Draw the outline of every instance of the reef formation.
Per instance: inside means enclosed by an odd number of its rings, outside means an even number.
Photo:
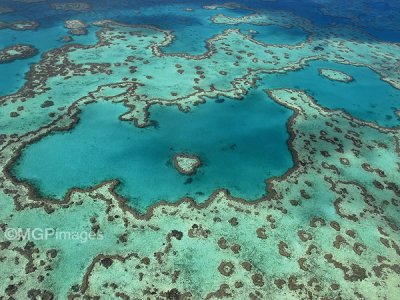
[[[88,3],[82,2],[61,2],[57,3],[50,3],[50,7],[55,10],[71,11],[75,11],[82,12],[89,11],[91,7],[90,6]]]
[[[9,22],[5,22],[1,21],[0,24],[0,29],[8,29],[20,31],[30,30],[34,30],[38,29],[40,25],[39,22],[35,21],[21,21]]]
[[[320,69],[320,75],[329,79],[330,80],[344,82],[348,83],[354,80],[351,76],[343,72],[335,70],[327,69]]]
[[[201,55],[165,54],[161,48],[174,42],[174,33],[151,26],[128,25],[108,20],[91,23],[98,28],[96,45],[66,45],[43,54],[41,61],[30,68],[25,85],[17,92],[0,98],[1,109],[0,162],[1,171],[0,192],[1,271],[0,289],[5,296],[16,298],[70,298],[211,299],[215,298],[332,299],[398,299],[400,295],[400,220],[400,129],[383,127],[373,122],[362,121],[341,110],[331,110],[320,105],[304,90],[287,88],[265,89],[265,101],[273,101],[294,112],[286,125],[290,136],[288,143],[295,165],[280,176],[265,178],[267,194],[254,202],[236,197],[228,189],[216,189],[203,204],[192,198],[176,199],[175,203],[158,202],[141,214],[118,194],[119,179],[111,179],[87,189],[72,187],[63,199],[47,199],[34,192],[33,183],[18,180],[11,171],[26,148],[55,132],[72,130],[79,121],[81,109],[91,103],[105,101],[123,104],[130,110],[119,117],[141,128],[157,125],[150,119],[149,109],[153,106],[176,106],[185,114],[212,99],[240,100],[256,85],[264,74],[292,72],[301,69],[310,61],[321,60],[367,67],[379,74],[382,80],[400,89],[400,44],[380,41],[360,31],[344,26],[320,27],[301,17],[282,11],[259,12],[249,9],[249,14],[238,18],[219,14],[212,17],[212,22],[231,25],[250,24],[300,28],[309,34],[305,41],[296,45],[276,45],[263,43],[237,29],[229,29],[207,40],[207,51]],[[69,240],[43,240],[5,239],[6,232],[15,227],[30,228],[50,228],[56,231],[90,232],[92,238],[80,243]],[[177,155],[172,159],[181,174],[193,174],[201,162],[198,156]],[[52,4],[53,9],[88,10],[89,6],[74,4]],[[3,62],[20,57],[20,48],[5,51]],[[326,76],[334,80],[344,80],[346,74],[324,71]],[[205,9],[234,8],[238,5],[213,5]],[[25,56],[35,50],[25,45]]]
[[[187,175],[191,175],[195,174],[198,168],[201,164],[201,160],[197,156],[185,153],[180,153],[173,156],[173,164],[174,166],[180,174]]]
[[[19,59],[24,59],[29,58],[38,54],[38,50],[34,47],[30,45],[16,45],[14,46],[9,47],[2,49],[0,49],[0,64],[9,63]]]
[[[85,35],[88,33],[87,30],[88,25],[80,20],[67,20],[64,22],[64,26],[68,29],[69,29],[69,33],[73,35]]]

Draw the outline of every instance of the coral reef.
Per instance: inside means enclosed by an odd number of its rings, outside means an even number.
[[[195,174],[198,168],[201,164],[201,162],[200,158],[194,155],[185,153],[178,153],[172,158],[174,167],[175,167],[180,174],[187,175],[191,175]]]
[[[84,2],[61,2],[59,3],[50,3],[50,7],[55,10],[74,11],[78,11],[82,12],[89,11],[91,8],[89,4]]]
[[[344,82],[348,83],[354,80],[351,76],[343,72],[335,70],[327,69],[320,69],[319,72],[320,75],[330,80],[335,81]]]
[[[34,47],[29,45],[25,45],[19,44],[20,45],[16,45],[2,49],[0,51],[0,64],[13,62],[14,61],[20,59],[25,59],[34,56],[38,54],[38,50]]]
[[[0,21],[0,29],[9,29],[19,31],[31,30],[35,30],[39,28],[40,24],[36,21],[22,21],[10,22],[6,22]]]
[[[288,143],[295,165],[281,176],[265,178],[266,195],[255,201],[234,197],[228,189],[216,189],[201,205],[192,198],[176,199],[175,203],[158,202],[141,214],[118,194],[119,180],[111,179],[87,189],[71,188],[63,200],[48,199],[34,193],[33,183],[19,182],[10,171],[26,147],[57,131],[67,132],[79,122],[81,109],[88,104],[101,101],[121,102],[130,110],[119,117],[123,121],[130,121],[139,127],[157,126],[149,120],[149,108],[156,105],[175,106],[187,113],[206,101],[223,97],[230,101],[242,99],[259,81],[264,73],[284,73],[298,70],[314,59],[367,67],[378,73],[382,80],[400,89],[399,44],[379,41],[362,32],[346,26],[320,27],[301,17],[281,11],[260,12],[249,10],[249,15],[237,18],[220,14],[211,19],[214,23],[270,25],[301,28],[308,33],[308,39],[298,45],[269,45],[243,33],[238,29],[229,29],[207,40],[207,51],[201,55],[167,54],[161,50],[175,39],[172,32],[149,26],[128,25],[108,20],[96,22],[98,43],[91,45],[67,45],[44,53],[39,63],[31,66],[24,86],[16,93],[0,97],[1,112],[0,125],[0,198],[2,206],[0,213],[0,294],[14,299],[37,298],[48,299],[55,298],[196,299],[211,298],[256,299],[400,299],[400,293],[400,220],[400,128],[384,128],[375,123],[362,121],[340,110],[330,110],[321,106],[306,92],[298,89],[279,88],[265,91],[265,101],[273,101],[294,112],[286,125],[290,136]],[[85,239],[44,239],[28,240],[13,232],[15,228],[29,229],[38,228],[55,233],[71,230],[88,234]],[[37,54],[32,46],[19,45],[1,50],[0,61],[5,62]],[[184,172],[195,171],[201,160],[186,154],[176,161]],[[51,3],[53,9],[88,11],[89,5],[78,3]],[[332,79],[342,78],[342,74],[328,72]],[[206,8],[218,10],[219,5]],[[239,6],[228,4],[226,8]]]
[[[64,23],[65,28],[69,29],[69,33],[73,35],[85,35],[88,33],[87,30],[88,25],[82,21],[80,20],[66,20]]]

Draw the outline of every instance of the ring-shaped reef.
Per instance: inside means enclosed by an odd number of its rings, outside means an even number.
[[[220,98],[216,100],[209,99],[206,103],[187,113],[183,113],[175,107],[154,106],[150,109],[153,127],[137,128],[131,122],[121,121],[118,117],[126,112],[124,105],[101,102],[88,105],[81,111],[79,123],[70,131],[55,132],[28,146],[12,168],[12,173],[20,180],[29,182],[40,196],[60,199],[73,187],[85,188],[110,179],[117,179],[121,182],[117,192],[128,200],[129,204],[140,212],[145,212],[147,208],[161,200],[173,202],[185,197],[192,197],[200,202],[204,201],[218,188],[228,189],[234,196],[254,200],[263,196],[267,193],[266,179],[284,174],[293,164],[292,157],[287,144],[289,137],[286,126],[287,121],[292,114],[290,110],[270,100],[261,89],[255,89],[241,101]],[[196,154],[203,164],[191,178],[178,173],[171,162],[173,156],[181,152]]]

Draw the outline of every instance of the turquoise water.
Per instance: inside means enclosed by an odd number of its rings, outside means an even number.
[[[275,9],[282,10],[289,24],[298,24],[289,14],[294,11],[314,24],[312,44],[301,47],[261,47],[233,34],[219,45],[216,55],[207,59],[177,58],[170,55],[155,59],[149,48],[149,40],[160,40],[160,35],[148,30],[114,28],[114,42],[108,46],[74,51],[68,55],[76,64],[111,63],[111,74],[85,72],[83,77],[79,67],[68,66],[71,78],[50,74],[43,93],[32,96],[29,89],[12,97],[0,97],[0,138],[0,163],[2,173],[10,172],[35,187],[40,194],[61,200],[72,187],[87,188],[112,179],[120,181],[115,191],[126,199],[128,205],[141,213],[163,199],[171,203],[188,195],[201,204],[219,188],[227,188],[235,197],[242,197],[250,203],[266,193],[266,179],[276,176],[272,198],[254,205],[219,199],[200,209],[183,205],[173,210],[161,205],[150,219],[141,219],[120,207],[114,198],[109,201],[97,201],[100,196],[110,196],[105,192],[76,194],[80,200],[65,206],[32,199],[21,184],[3,176],[0,181],[0,294],[13,299],[43,298],[62,299],[112,299],[125,294],[136,299],[160,299],[185,298],[184,293],[197,300],[227,292],[234,299],[338,298],[349,299],[400,299],[398,267],[400,214],[398,191],[400,157],[395,136],[400,134],[400,128],[389,132],[367,126],[352,126],[342,114],[325,115],[320,107],[313,107],[303,92],[275,91],[276,103],[262,90],[270,88],[294,88],[305,90],[324,108],[343,109],[355,117],[390,127],[398,125],[400,120],[393,111],[399,109],[400,93],[368,68],[316,61],[303,69],[283,74],[262,75],[255,89],[243,76],[251,69],[288,68],[303,59],[341,56],[354,64],[365,63],[395,71],[388,57],[400,63],[400,51],[391,44],[382,45],[361,34],[354,36],[339,26],[356,22],[364,30],[387,40],[399,41],[400,28],[393,0],[354,0],[346,2],[337,13],[344,16],[332,17],[322,15],[323,6],[342,2],[338,0],[238,0],[263,14]],[[271,26],[212,24],[211,17],[217,14],[239,17],[252,12],[245,9],[202,10],[201,5],[227,2],[223,0],[81,0],[93,6],[88,12],[56,11],[48,6],[55,2],[78,2],[74,0],[43,1],[27,4],[17,0],[0,0],[0,6],[18,7],[15,13],[0,14],[1,21],[35,20],[41,23],[39,30],[23,32],[0,29],[0,48],[20,43],[31,44],[39,49],[39,54],[31,58],[0,65],[0,95],[15,93],[26,81],[25,74],[31,63],[38,63],[45,52],[66,44],[59,38],[68,34],[62,23],[69,19],[79,19],[87,23],[105,18],[128,24],[148,24],[172,31],[176,39],[162,50],[168,53],[203,54],[207,40],[231,27],[266,44],[298,44],[307,38],[302,29]],[[108,96],[136,107],[138,116],[142,116],[139,99],[158,99],[170,103],[179,101],[192,110],[184,114],[174,106],[155,106],[150,109],[151,127],[139,128],[118,118],[128,111],[124,105],[103,101]],[[206,104],[192,105],[195,97],[175,99],[194,93],[193,87],[199,87],[211,96],[213,88],[233,95],[239,87],[249,93],[242,102],[227,98],[209,99]],[[171,163],[172,156],[182,152],[196,155],[204,162],[195,175],[180,175]],[[79,99],[82,105],[78,123],[69,131],[45,132],[44,125],[63,126],[68,118],[57,119]],[[300,162],[288,178],[282,176],[294,163],[288,144],[287,122],[294,113],[277,102],[302,111],[294,120],[292,126],[297,135],[292,146]],[[344,71],[356,79],[350,83],[333,82],[319,75],[319,67]],[[95,44],[98,27],[90,26],[88,36],[74,37],[76,43]],[[66,236],[38,238],[36,229],[55,229]],[[86,241],[67,238],[72,233],[98,233],[97,238]],[[31,236],[16,239],[5,234],[24,228],[34,230]],[[358,20],[346,18],[347,13],[362,2]],[[374,10],[362,11],[368,2],[379,2]],[[84,96],[94,96],[99,102],[86,105]],[[21,155],[9,171],[6,167],[21,151]],[[319,41],[327,52],[313,50]],[[20,150],[21,144],[34,140],[34,144]],[[376,52],[379,57],[368,60],[368,52]],[[41,108],[51,98],[54,106]],[[135,80],[128,92],[124,84]],[[367,172],[365,163],[370,164],[374,172]],[[129,72],[131,66],[137,67],[136,74]],[[43,133],[45,137],[36,141],[35,136]],[[324,40],[325,33],[333,39]],[[180,77],[178,69],[186,71]]]
[[[141,129],[135,127],[130,123],[121,121],[117,118],[127,110],[122,105],[102,102],[85,107],[81,114],[81,120],[75,128],[69,132],[59,132],[44,138],[26,149],[14,169],[18,178],[28,180],[34,184],[43,195],[61,198],[71,187],[88,187],[109,179],[118,179],[122,182],[117,192],[129,199],[130,205],[142,212],[150,205],[162,200],[173,202],[185,196],[195,197],[200,202],[205,200],[218,188],[228,188],[234,196],[255,199],[265,194],[266,186],[265,179],[283,173],[292,166],[292,158],[287,146],[288,135],[285,124],[293,112],[270,100],[261,89],[253,90],[243,101],[226,100],[222,102],[211,100],[188,113],[183,113],[173,107],[155,107],[151,109],[151,118],[157,120],[158,126]],[[172,166],[170,162],[172,155],[183,151],[198,155],[204,164],[192,178],[180,175]]]
[[[53,17],[43,17],[41,12],[35,14],[42,26],[36,31],[22,31],[0,30],[0,48],[14,45],[16,43],[30,44],[39,49],[40,54],[28,59],[15,61],[9,64],[0,64],[0,96],[16,92],[25,82],[25,73],[29,70],[30,64],[39,62],[42,53],[67,44],[61,40],[63,36],[70,35],[64,25],[65,20],[77,18],[89,24],[94,21],[105,19],[111,19],[130,24],[146,24],[158,26],[164,29],[171,30],[176,37],[173,43],[163,48],[165,53],[186,53],[198,56],[206,51],[205,40],[230,28],[238,28],[245,34],[250,34],[248,30],[255,30],[254,38],[262,42],[272,44],[296,44],[305,40],[308,35],[299,28],[285,28],[277,26],[261,26],[242,24],[238,26],[211,23],[211,17],[217,14],[222,14],[233,17],[238,17],[249,14],[249,10],[235,9],[227,9],[209,10],[201,9],[202,5],[192,3],[187,5],[177,4],[170,5],[166,4],[152,5],[138,9],[128,8],[122,9],[114,6],[109,9],[79,13],[68,12],[66,15],[55,11],[46,12]],[[101,28],[93,26],[88,28],[88,35],[82,36],[73,36],[74,41],[70,43],[76,43],[88,45],[97,43],[95,32]],[[8,17],[9,21],[19,20],[22,18],[14,18]],[[193,8],[192,12],[184,11],[187,7]],[[30,20],[29,15],[24,18]]]
[[[60,47],[66,44],[61,38],[66,35],[69,35],[66,28],[64,28],[62,22],[56,26],[33,31],[24,31],[2,30],[0,32],[0,48],[11,46],[17,43],[32,45],[38,49],[40,54],[52,49]],[[16,92],[25,83],[25,74],[29,69],[31,64],[38,63],[42,56],[39,54],[31,58],[22,60],[17,60],[11,63],[5,64],[0,64],[0,96],[10,94]],[[86,45],[90,45],[98,42],[94,31],[99,29],[91,26],[88,35],[82,36],[74,36],[74,41],[71,43],[77,43]]]
[[[392,127],[400,125],[400,119],[396,114],[396,110],[400,105],[400,91],[389,84],[381,80],[378,74],[368,68],[322,61],[313,61],[305,68],[295,72],[291,72],[284,74],[269,74],[264,76],[260,84],[269,88],[295,88],[304,90],[314,97],[319,104],[330,109],[343,109],[353,116],[362,120],[375,122],[380,125],[388,127]],[[332,81],[319,75],[319,68],[325,68],[337,70],[347,73],[353,77],[354,81],[347,83]]]

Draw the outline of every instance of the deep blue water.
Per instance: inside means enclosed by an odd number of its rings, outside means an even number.
[[[114,1],[109,0],[97,1],[92,0],[84,1],[92,5],[92,10],[88,12],[58,11],[49,9],[48,2],[30,3],[24,3],[8,0],[2,0],[1,4],[14,8],[16,12],[0,15],[0,21],[31,20],[38,20],[41,25],[40,30],[35,32],[29,31],[24,33],[7,30],[0,31],[0,47],[10,46],[17,42],[31,44],[38,48],[41,53],[64,44],[60,38],[68,33],[63,26],[64,20],[77,18],[87,22],[103,19],[113,19],[121,22],[137,24],[150,24],[172,30],[177,37],[176,41],[164,51],[171,52],[182,52],[198,54],[204,51],[205,40],[230,26],[210,24],[207,20],[206,14],[212,14],[212,11],[200,11],[200,7],[206,4],[223,3],[227,1],[188,1],[182,0],[154,1],[130,1],[126,0]],[[342,24],[350,24],[349,19],[337,17],[323,16],[320,10],[321,6],[310,0],[280,0],[271,2],[258,0],[242,0],[237,2],[259,10],[278,9],[291,11],[309,19],[320,26],[325,26],[333,23]],[[14,92],[23,85],[25,72],[29,69],[29,64],[40,61],[40,54],[35,57],[22,61],[18,61],[5,65],[0,65],[0,96]],[[261,32],[254,37],[264,42],[275,43],[296,43],[304,39],[304,35],[299,29],[287,30],[274,26],[261,28],[256,26],[242,25],[241,28],[245,31],[251,29]],[[362,28],[367,32],[383,40],[394,42],[400,42],[400,32],[376,26]],[[96,42],[94,34],[95,28],[91,28],[89,36],[75,37],[75,42],[86,44],[91,44]],[[245,10],[223,10],[217,12],[233,16],[238,16],[250,13]],[[384,15],[389,12],[386,2],[375,6],[377,16]],[[186,13],[182,10],[183,6],[196,9],[193,13]],[[171,5],[177,5],[175,10]],[[277,34],[271,35],[271,31]],[[399,22],[394,19],[393,23]],[[370,18],[374,18],[373,14]]]
[[[34,3],[22,3],[10,0],[4,0],[0,3],[17,9],[15,13],[0,15],[0,19],[30,19],[34,18],[40,20],[44,25],[57,23],[58,19],[66,16],[70,17],[78,17],[82,18],[83,15],[98,14],[98,16],[104,16],[112,14],[116,10],[124,11],[135,10],[163,5],[178,4],[195,7],[209,4],[226,3],[224,0],[195,1],[181,0],[113,0],[89,0],[83,1],[92,5],[93,12],[89,13],[69,12],[61,12],[48,9],[48,2]],[[350,20],[346,18],[327,16],[322,15],[321,9],[325,4],[319,4],[311,0],[281,0],[273,1],[251,0],[238,0],[233,2],[242,4],[258,10],[269,9],[278,9],[291,11],[310,20],[319,25],[327,25],[332,23],[345,24],[351,24]],[[361,19],[366,18],[366,19],[383,18],[390,13],[391,8],[388,4],[392,2],[391,0],[383,0],[382,2],[376,3],[366,1],[365,7],[373,8],[377,13],[371,15],[369,11],[367,15],[361,10],[357,11],[356,15]],[[394,32],[389,37],[385,33],[385,28],[380,26],[378,21],[375,26],[370,28],[363,28],[380,38],[385,39],[385,36],[400,41],[400,36],[399,32]],[[161,24],[166,20],[162,19],[153,20],[153,24]],[[400,20],[392,19],[393,23],[399,25]],[[59,2],[69,2],[67,1],[56,1]],[[168,18],[173,19],[173,15]]]

